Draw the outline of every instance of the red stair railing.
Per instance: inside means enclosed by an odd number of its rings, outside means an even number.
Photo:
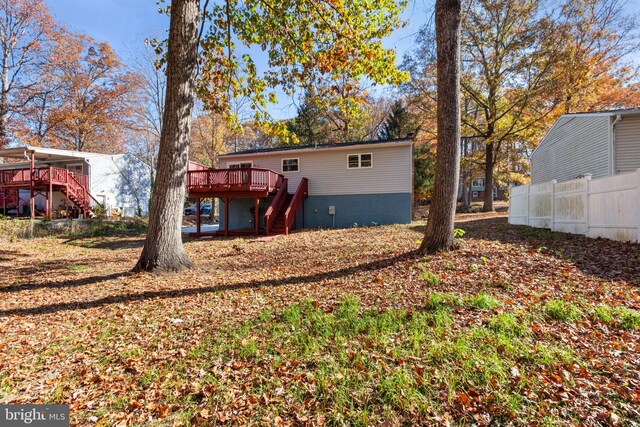
[[[297,211],[300,206],[304,207],[303,205],[304,199],[308,197],[308,179],[303,177],[285,213],[285,234],[289,234],[288,233],[292,225],[295,223]],[[304,213],[303,211],[302,225],[304,228]]]
[[[266,235],[269,235],[271,229],[277,218],[277,216],[280,212],[284,204],[288,190],[288,179],[284,178],[277,193],[272,202],[265,213],[265,217]]]

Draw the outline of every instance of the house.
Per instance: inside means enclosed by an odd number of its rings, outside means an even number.
[[[458,200],[469,205],[474,202],[481,202],[484,200],[485,188],[485,179],[484,174],[479,173],[478,167],[474,159],[484,158],[486,148],[486,143],[484,139],[477,137],[463,137],[460,142],[461,164],[458,189]],[[507,192],[507,188],[498,184],[494,175],[494,184],[492,189],[493,199],[504,200]]]
[[[471,202],[481,202],[484,200],[485,186],[485,179],[482,177],[476,177],[471,180],[469,187],[469,196]],[[497,185],[493,185],[493,200],[505,200],[506,189]],[[458,199],[462,199],[464,192],[463,183],[461,178],[458,194]]]
[[[531,184],[513,187],[510,194],[509,223],[526,225],[597,238],[601,237],[621,241],[640,242],[640,109],[628,109],[593,113],[566,114],[560,117],[542,140],[531,156]]]
[[[589,175],[596,178],[636,171],[640,166],[640,109],[628,109],[588,113],[565,114],[558,119],[531,155],[531,182],[535,184],[555,180],[561,182]]]
[[[86,216],[90,214],[97,204],[103,204],[108,214],[127,216],[146,214],[150,195],[150,172],[144,164],[131,155],[125,154],[103,154],[72,151],[30,146],[0,149],[0,213],[7,215],[53,218]]]
[[[411,222],[413,162],[412,158],[413,142],[409,139],[392,140],[308,146],[290,146],[259,150],[248,150],[220,156],[220,169],[208,169],[194,164],[190,165],[187,185],[189,197],[197,198],[196,207],[202,198],[219,198],[222,204],[219,234],[286,234],[293,228],[312,227],[335,228],[369,225],[407,223]],[[197,219],[197,235],[202,235]]]

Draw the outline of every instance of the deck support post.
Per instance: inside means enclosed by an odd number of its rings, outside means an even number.
[[[7,189],[3,188],[3,216],[7,216],[6,201],[6,190]]]
[[[255,235],[258,236],[259,234],[259,198],[255,198],[254,201],[254,211],[255,231]]]
[[[69,180],[68,173],[69,173],[67,169],[64,170],[65,194],[65,218],[70,221],[71,217],[69,210]]]
[[[196,198],[196,232],[198,236],[199,237],[200,237],[201,231],[201,213],[200,204],[201,200],[200,198]]]
[[[228,197],[224,199],[225,219],[225,228],[224,233],[226,238],[228,236],[229,228],[229,203],[230,199]]]
[[[34,191],[35,169],[35,151],[31,151],[30,156],[30,216],[31,220],[35,220],[35,198]]]
[[[71,216],[69,210],[69,193],[68,184],[66,185],[65,200],[65,214],[67,219],[71,219]]]
[[[49,189],[47,201],[48,218],[51,220],[53,219],[53,183],[52,168],[50,165],[49,170]]]

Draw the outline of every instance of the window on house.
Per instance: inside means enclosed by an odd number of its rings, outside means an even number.
[[[363,153],[361,154],[352,154],[348,155],[348,168],[370,168],[373,166],[372,153]]]
[[[497,198],[498,196],[498,192],[496,187],[494,187],[493,190],[493,198]]]
[[[247,162],[243,163],[230,163],[228,166],[229,169],[236,169],[247,168],[251,168],[253,167],[253,163],[251,162]]]
[[[475,198],[479,197],[479,192],[477,191],[473,191],[472,193],[472,197]]]
[[[473,179],[472,184],[472,186],[477,187],[484,187],[484,179],[480,178],[476,178],[478,179]]]
[[[290,159],[282,159],[282,172],[295,172],[299,171],[299,159],[297,158],[292,158]]]

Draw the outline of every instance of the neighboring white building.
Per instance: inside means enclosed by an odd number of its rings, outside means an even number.
[[[640,242],[640,109],[568,114],[560,117],[534,151],[531,158],[531,184],[511,188],[509,223],[526,225],[588,236],[594,238],[600,237],[622,241]]]
[[[54,211],[68,201],[65,187],[56,176],[52,188],[51,199],[49,202],[48,169],[73,172],[82,181],[86,181],[86,189],[92,198],[91,204],[100,203],[104,205],[108,213],[118,211],[124,216],[133,216],[147,213],[150,194],[150,170],[145,164],[129,154],[104,154],[72,151],[29,146],[0,149],[0,199],[5,195],[21,214],[28,208],[29,188],[28,173],[30,169],[31,158],[33,155],[35,173],[38,183],[37,193],[34,198],[36,211],[47,211],[47,203],[50,203]],[[3,200],[0,200],[0,209],[2,209]],[[42,181],[43,176],[46,182]]]
[[[640,168],[640,110],[636,109],[608,111],[590,113],[565,114],[558,119],[533,152],[531,158],[531,182],[535,184],[555,180],[561,182],[588,175],[597,178],[635,171]]]

